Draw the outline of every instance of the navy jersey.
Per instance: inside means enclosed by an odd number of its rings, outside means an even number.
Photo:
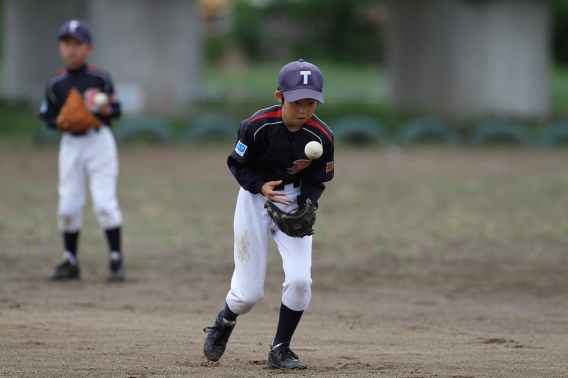
[[[111,125],[112,119],[119,117],[121,112],[120,107],[110,76],[104,71],[92,65],[86,65],[78,69],[73,70],[69,69],[65,69],[60,72],[47,83],[45,94],[45,98],[40,109],[40,116],[45,119],[49,127],[56,128],[56,119],[67,98],[70,90],[74,86],[84,97],[86,106],[106,125]],[[94,97],[98,92],[103,92],[109,96],[110,103],[112,110],[112,114],[107,117],[98,114],[98,108],[94,102]]]
[[[305,204],[305,199],[309,198],[316,203],[325,188],[324,182],[330,181],[334,175],[334,141],[333,132],[319,119],[315,115],[305,123],[298,132],[290,133],[282,120],[282,109],[281,104],[259,111],[249,118],[241,122],[238,132],[238,139],[234,149],[228,159],[228,164],[231,171],[243,188],[254,194],[262,193],[262,187],[266,182],[282,180],[283,184],[287,184],[301,182],[302,192],[298,199],[300,205]],[[305,145],[310,141],[315,141],[323,145],[323,154],[319,159],[311,160],[307,157],[304,151]]]

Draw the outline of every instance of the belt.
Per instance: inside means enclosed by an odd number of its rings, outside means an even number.
[[[100,128],[100,127],[96,126],[98,127],[91,128],[81,132],[68,132],[73,136],[83,136],[87,134],[90,130],[94,129],[94,131],[99,132]]]
[[[274,187],[275,192],[276,191],[280,191],[284,190],[285,185],[290,185],[288,184],[281,184],[279,185]],[[301,185],[301,180],[292,183],[294,188],[299,188]]]

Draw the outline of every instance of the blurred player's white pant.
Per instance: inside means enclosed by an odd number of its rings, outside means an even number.
[[[90,129],[85,136],[73,136],[66,133],[62,137],[59,155],[59,199],[58,222],[60,230],[64,232],[76,232],[82,228],[82,210],[86,200],[87,182],[88,178],[94,212],[102,229],[116,228],[122,224],[122,217],[116,195],[116,188],[118,173],[118,160],[116,144],[112,133],[108,127],[104,126],[98,129]]]
[[[289,308],[295,311],[303,311],[308,307],[311,297],[311,276],[312,236],[301,238],[292,238],[278,230],[264,208],[265,197],[260,194],[253,194],[241,188],[238,196],[234,221],[234,228],[235,240],[234,251],[235,269],[231,283],[231,288],[226,299],[229,308],[236,314],[244,314],[250,311],[257,302],[263,298],[264,294],[263,288],[265,279],[268,254],[268,246],[270,235],[272,235],[282,256],[285,279],[283,286],[282,303]],[[284,191],[287,195],[282,198],[295,200],[300,193],[301,188],[293,188],[293,184],[285,186]],[[277,204],[283,210],[289,212],[295,211],[298,207],[295,201],[289,206]]]

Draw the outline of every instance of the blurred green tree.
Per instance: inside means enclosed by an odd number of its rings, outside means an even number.
[[[302,57],[308,60],[327,60],[340,63],[380,62],[383,54],[382,26],[386,17],[386,13],[381,0],[287,0],[271,1],[260,2],[242,1],[237,2],[233,11],[231,33],[248,57],[255,60],[269,60],[273,54],[263,54],[262,47],[271,45],[270,41],[279,41],[278,36],[266,34],[268,33],[289,35],[292,47],[289,52],[295,57]],[[296,33],[290,33],[290,30],[283,30],[279,33],[279,28],[294,28]],[[287,19],[288,23],[274,22],[282,19],[281,14]]]
[[[554,0],[552,4],[553,24],[553,49],[555,60],[559,63],[566,65],[568,65],[568,0]]]
[[[263,22],[266,16],[267,9],[244,1],[238,1],[235,5],[232,13],[231,28],[231,33],[247,56],[248,57],[256,60],[261,59],[261,53],[260,48],[262,37],[262,32]]]
[[[381,16],[382,4],[376,0],[311,0],[293,2],[286,7],[286,12],[290,18],[302,24],[305,28],[306,33],[295,42],[295,55],[331,60],[335,62],[356,64],[363,62],[380,62],[382,58],[383,43],[381,22],[386,15]]]

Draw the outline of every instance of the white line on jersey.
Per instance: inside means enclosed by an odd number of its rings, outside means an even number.
[[[55,84],[63,80],[68,77],[69,73],[64,73],[66,74],[52,78],[48,84],[48,95],[53,104],[57,104],[58,102],[57,97],[56,97],[53,89]]]
[[[318,135],[313,132],[309,130],[304,127],[304,128],[301,129],[304,130],[312,134],[317,137],[322,145],[323,147],[323,143],[321,139]]]
[[[280,122],[268,123],[263,125],[254,133],[253,138],[255,141],[256,139],[256,135],[258,132],[259,131],[264,127],[268,125],[281,124],[282,122],[283,121],[278,121]]]

